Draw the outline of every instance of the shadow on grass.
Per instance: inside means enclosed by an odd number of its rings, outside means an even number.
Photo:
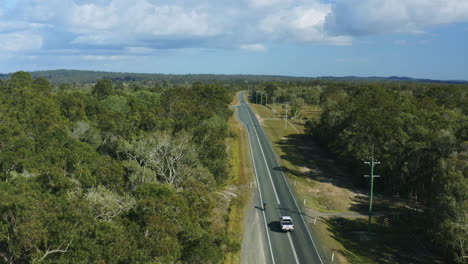
[[[352,205],[348,210],[363,214],[366,214],[368,210],[368,194],[367,190],[358,190],[352,183],[352,178],[344,173],[345,169],[335,162],[331,154],[330,154],[315,143],[309,135],[299,134],[292,134],[285,137],[275,144],[280,147],[283,153],[281,159],[285,160],[296,166],[299,170],[290,169],[285,167],[276,167],[273,169],[289,173],[299,178],[312,179],[319,182],[331,184],[338,187],[346,189],[358,194],[358,195],[352,198]],[[383,200],[379,201],[375,200],[373,204],[374,211],[386,211],[390,209],[392,203]]]
[[[329,154],[317,145],[310,136],[302,134],[292,134],[285,137],[281,141],[276,143],[282,150],[284,154],[280,157],[285,160],[286,160],[299,167],[304,167],[311,168],[311,171],[301,171],[284,168],[280,168],[298,177],[309,177],[322,182],[334,183],[339,184],[340,187],[350,187],[350,184],[344,184],[340,181],[335,181],[328,176],[332,175],[336,178],[345,176]]]
[[[437,263],[441,263],[440,260],[435,259],[422,243],[411,234],[415,231],[409,230],[408,226],[396,216],[383,216],[374,218],[370,234],[368,231],[368,224],[367,219],[357,219],[331,218],[324,221],[333,238],[337,240],[346,250],[339,252],[347,258],[350,263],[411,263],[416,264]]]
[[[419,215],[412,214],[397,199],[375,199],[373,203],[373,220],[376,224],[370,236],[367,232],[367,216],[361,219],[337,218],[327,219],[323,218],[317,219],[325,224],[332,235],[345,248],[340,253],[348,259],[349,263],[439,263],[429,251],[422,240],[417,237],[421,237],[424,219]],[[310,136],[301,134],[291,134],[276,142],[271,142],[281,149],[282,153],[281,159],[293,164],[297,169],[291,169],[284,167],[275,167],[274,170],[286,172],[297,177],[314,180],[319,182],[326,183],[349,190],[358,195],[351,197],[351,204],[350,211],[366,215],[369,207],[368,191],[355,188],[351,177],[343,172],[347,170],[335,163],[333,156],[319,146]],[[290,212],[307,216],[303,212],[292,211]],[[288,211],[286,207],[279,209]],[[360,167],[353,169],[361,171]]]

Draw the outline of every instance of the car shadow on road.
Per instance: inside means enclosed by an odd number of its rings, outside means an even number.
[[[277,232],[281,233],[285,232],[281,229],[281,226],[280,221],[270,221],[272,222],[268,223],[268,226],[272,232]]]

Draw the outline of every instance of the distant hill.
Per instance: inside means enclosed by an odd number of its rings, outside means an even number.
[[[40,77],[44,77],[55,83],[93,83],[100,79],[111,79],[114,81],[158,81],[162,82],[167,81],[173,83],[191,83],[196,81],[209,82],[226,82],[230,83],[274,81],[278,82],[301,81],[308,81],[317,79],[335,81],[363,81],[367,82],[372,81],[411,82],[444,83],[467,84],[468,81],[447,80],[418,79],[407,77],[400,77],[396,76],[386,77],[360,77],[352,76],[336,77],[332,76],[312,77],[301,77],[270,75],[235,75],[213,74],[155,74],[137,73],[115,72],[92,71],[76,70],[49,70],[47,71],[35,71],[31,73],[34,78]],[[0,79],[7,79],[11,74],[0,74]]]

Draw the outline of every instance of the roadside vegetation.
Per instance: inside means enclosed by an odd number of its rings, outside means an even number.
[[[222,198],[218,202],[219,207],[215,211],[222,212],[225,216],[214,215],[218,220],[223,219],[225,225],[221,225],[221,228],[224,229],[232,244],[235,244],[235,249],[225,254],[223,264],[235,264],[240,263],[241,246],[244,229],[244,218],[248,203],[252,195],[252,182],[253,178],[252,171],[253,171],[250,156],[249,144],[245,128],[237,118],[235,111],[228,121],[231,135],[227,140],[227,146],[229,155],[230,167],[230,176],[226,186],[222,191],[218,193]],[[232,108],[239,104],[238,98],[238,94],[236,94],[231,105]]]
[[[255,102],[257,97],[274,98],[276,105],[253,105],[260,117],[269,119],[261,121],[281,160],[283,168],[300,198],[310,210],[305,210],[313,218],[318,217],[323,224],[317,226],[325,236],[333,236],[335,241],[328,241],[329,248],[341,255],[341,262],[360,263],[406,263],[410,260],[414,263],[433,263],[438,254],[452,262],[461,263],[466,262],[468,230],[467,226],[468,196],[466,132],[467,122],[466,85],[406,83],[376,83],[350,82],[336,83],[315,81],[315,83],[298,83],[294,84],[272,83],[251,88],[251,103]],[[376,169],[376,174],[383,176],[375,180],[375,192],[377,196],[372,210],[383,215],[374,218],[375,230],[368,236],[364,218],[368,207],[368,180],[361,177],[369,172],[369,167],[362,163],[373,158],[382,162]],[[290,125],[284,127],[284,120],[271,120],[267,109],[282,110],[278,117],[284,118],[287,103],[289,120],[301,133],[294,132]],[[399,241],[406,246],[403,251],[398,246]],[[337,221],[331,220],[335,216],[345,218]],[[397,232],[403,225],[405,232]],[[383,259],[377,254],[388,254]],[[384,243],[371,243],[378,240]]]

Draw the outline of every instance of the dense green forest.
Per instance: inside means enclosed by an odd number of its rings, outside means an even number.
[[[304,103],[318,106],[321,110],[320,118],[309,118],[306,124],[308,134],[336,157],[340,164],[348,170],[352,181],[362,188],[367,187],[370,181],[362,176],[368,174],[369,168],[363,161],[369,161],[373,157],[382,163],[375,168],[381,177],[376,182],[377,193],[419,202],[422,206],[423,214],[408,216],[408,223],[413,224],[415,229],[422,230],[434,249],[456,263],[465,263],[468,252],[468,100],[468,85],[464,84],[419,83],[409,82],[392,83],[386,82],[361,83],[349,82],[316,81],[308,83],[265,83],[254,88],[253,99],[257,96],[270,99],[275,98],[277,102],[290,102],[290,116],[301,117],[300,112]]]
[[[233,78],[232,76],[204,79],[204,83],[192,82],[201,76],[182,77],[175,75],[174,79],[125,79],[124,75],[106,76],[78,77],[79,83],[65,79],[50,83],[48,79],[24,72],[17,72],[0,81],[0,211],[0,262],[13,263],[45,262],[50,263],[98,262],[103,263],[219,263],[226,252],[238,250],[239,246],[211,227],[210,219],[214,203],[214,192],[227,181],[228,172],[225,139],[231,135],[226,122],[231,113],[228,106],[235,90],[246,89],[253,90],[253,97],[278,103],[289,102],[289,115],[300,119],[303,105],[314,105],[321,110],[320,118],[307,118],[307,133],[335,156],[339,163],[350,171],[349,177],[361,188],[369,184],[362,176],[369,171],[363,161],[373,157],[381,162],[376,171],[382,176],[376,186],[376,192],[419,202],[422,206],[424,213],[412,216],[410,223],[422,231],[434,248],[456,263],[464,263],[467,254],[468,220],[468,114],[467,84],[424,83],[411,81],[348,80],[344,81],[311,79],[271,80]]]
[[[228,172],[225,139],[230,136],[227,121],[232,112],[227,108],[233,95],[222,85],[195,83],[191,86],[164,88],[159,87],[117,86],[110,80],[100,80],[88,90],[69,89],[65,85],[55,92],[47,79],[40,77],[34,79],[28,72],[16,72],[8,79],[0,82],[0,263],[173,263],[177,262],[198,263],[218,263],[228,251],[238,249],[223,233],[214,232],[209,224],[214,202],[213,191],[227,181]]]

